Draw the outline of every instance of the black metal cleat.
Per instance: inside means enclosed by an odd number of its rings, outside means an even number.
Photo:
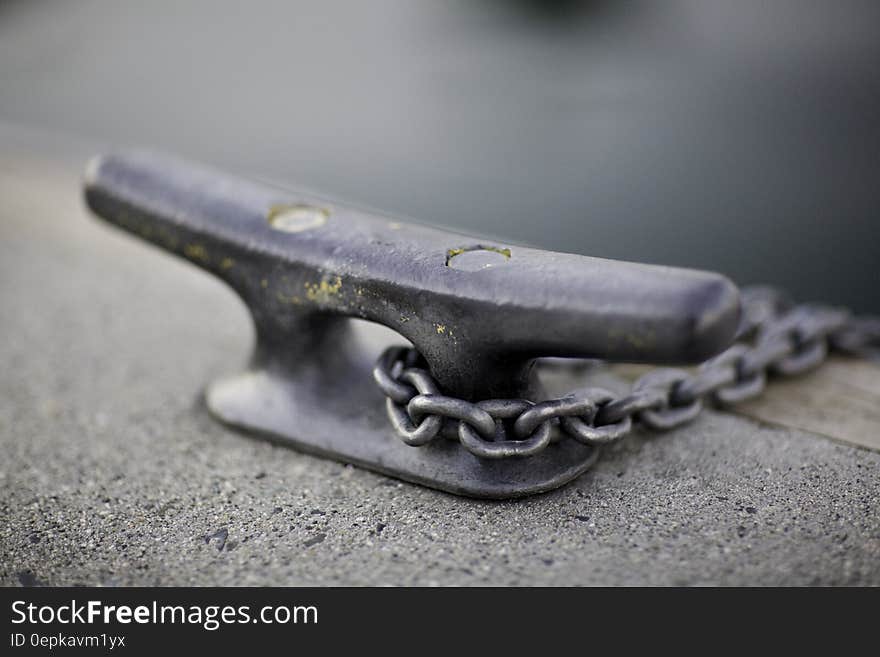
[[[718,274],[536,250],[395,221],[296,193],[244,180],[158,154],[138,152],[100,157],[90,165],[86,178],[86,202],[97,215],[208,270],[229,284],[249,306],[258,340],[249,370],[240,376],[209,385],[206,396],[210,411],[224,422],[267,435],[301,449],[453,493],[492,498],[516,497],[555,488],[585,471],[596,458],[597,448],[562,440],[534,457],[489,462],[479,459],[451,440],[416,449],[400,443],[386,420],[383,396],[370,379],[376,353],[365,349],[348,318],[359,318],[385,325],[411,341],[446,394],[470,400],[539,396],[531,375],[534,359],[547,356],[596,358],[611,361],[679,364],[700,362],[729,346],[738,326],[739,305],[737,287]]]

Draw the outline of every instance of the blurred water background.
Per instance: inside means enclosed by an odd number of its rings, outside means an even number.
[[[418,220],[558,250],[722,271],[740,283],[771,282],[789,288],[800,299],[833,301],[864,311],[880,311],[880,128],[880,3],[873,1],[601,1],[423,0],[254,2],[167,0],[147,2],[0,0],[0,120],[87,137],[102,143],[154,146]]]

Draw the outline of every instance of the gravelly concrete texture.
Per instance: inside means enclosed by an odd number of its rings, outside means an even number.
[[[3,584],[102,585],[513,584],[880,584],[880,455],[802,432],[760,426],[741,417],[711,412],[689,427],[659,436],[638,434],[606,453],[594,470],[559,491],[515,502],[481,502],[446,495],[246,437],[214,423],[199,402],[200,389],[211,378],[237,370],[246,360],[253,335],[242,305],[221,284],[193,268],[89,219],[82,208],[77,180],[86,150],[67,148],[65,158],[51,157],[52,143],[0,129],[0,363],[4,364],[0,385],[0,580]]]

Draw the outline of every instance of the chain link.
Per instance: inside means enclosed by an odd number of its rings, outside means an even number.
[[[742,293],[743,312],[736,343],[724,352],[700,365],[694,373],[670,368],[653,369],[636,381],[628,395],[620,396],[600,388],[578,389],[561,398],[536,403],[522,399],[498,399],[473,402],[443,395],[420,354],[411,348],[396,346],[388,348],[379,358],[373,370],[374,380],[385,395],[388,416],[397,435],[409,446],[422,446],[441,437],[456,439],[472,454],[487,459],[530,456],[539,453],[556,440],[570,438],[587,445],[600,446],[616,442],[631,432],[635,422],[655,430],[668,430],[690,422],[698,416],[707,401],[723,408],[761,395],[770,376],[793,376],[820,366],[830,350],[856,356],[880,359],[880,317],[853,318],[846,310],[816,305],[793,306],[786,296],[772,287],[745,288]]]

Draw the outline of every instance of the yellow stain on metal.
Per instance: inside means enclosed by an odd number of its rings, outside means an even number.
[[[204,263],[209,263],[210,260],[207,249],[201,244],[189,244],[184,247],[184,253],[187,258]]]
[[[327,279],[323,279],[318,283],[305,282],[303,285],[306,290],[306,296],[310,301],[314,301],[319,303],[326,302],[333,297],[338,296],[342,286],[342,282],[341,277],[336,276],[331,284]]]

